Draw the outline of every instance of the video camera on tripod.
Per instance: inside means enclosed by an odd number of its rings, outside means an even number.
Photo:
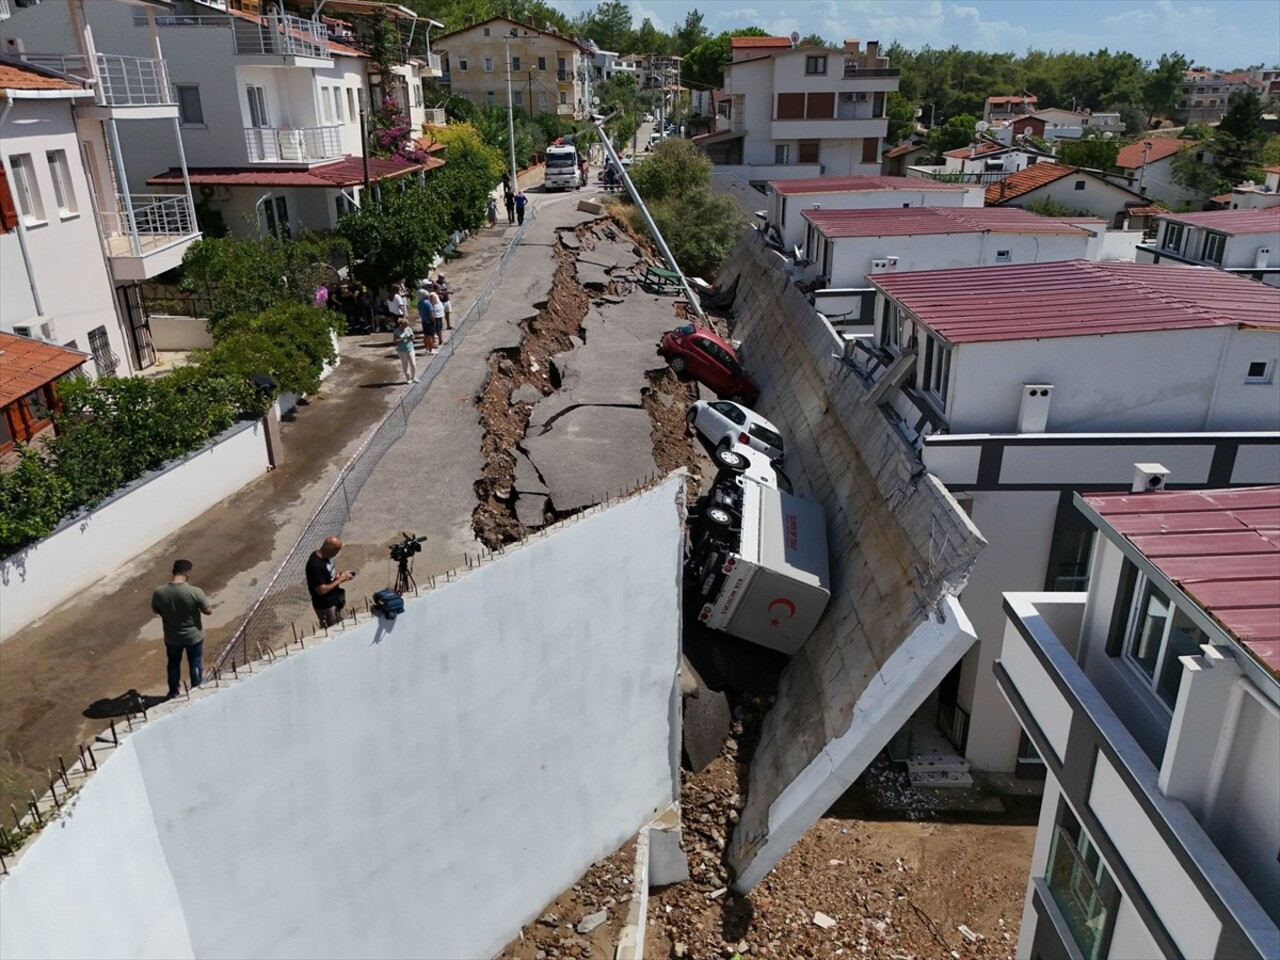
[[[403,595],[409,592],[417,586],[412,575],[412,557],[422,551],[422,543],[428,540],[427,536],[417,537],[402,531],[402,540],[391,544],[389,548],[390,556],[397,564],[397,575],[394,590]]]

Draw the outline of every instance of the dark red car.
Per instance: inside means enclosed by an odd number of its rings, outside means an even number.
[[[687,373],[722,397],[751,407],[756,401],[759,392],[743,371],[739,357],[734,348],[711,330],[691,324],[686,324],[664,334],[658,346],[658,353],[666,359],[673,370],[679,374]]]

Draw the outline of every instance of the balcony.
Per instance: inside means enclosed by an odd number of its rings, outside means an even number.
[[[883,138],[887,132],[887,117],[859,119],[837,119],[833,118],[772,120],[770,138],[775,141],[837,139]]]
[[[427,69],[422,72],[426,75],[438,78],[442,76],[442,64],[440,56],[434,53],[428,53],[420,59],[425,59],[427,63]]]
[[[29,54],[24,58],[31,64],[89,81],[95,93],[95,107],[102,108],[102,115],[125,119],[177,118],[178,112],[165,61],[153,58],[141,58],[98,53],[93,59],[83,55]]]
[[[570,83],[574,81],[574,75],[572,71],[564,70],[559,70],[557,73],[556,78],[558,82]]]
[[[339,126],[305,128],[244,128],[249,163],[311,163],[342,158],[343,154]]]
[[[870,78],[900,78],[900,70],[896,68],[861,68],[857,60],[846,59],[843,70],[843,78],[850,79],[863,77]]]
[[[179,265],[190,243],[200,236],[191,204],[186,195],[160,194],[142,195],[118,196],[116,208],[99,211],[104,252],[110,263],[113,276],[117,281],[136,281],[149,279]]]
[[[157,27],[179,29],[218,29],[231,31],[234,55],[261,66],[295,66],[324,68],[333,65],[327,30],[323,23],[289,15],[276,15],[261,17],[245,14],[196,16],[175,15],[154,17]],[[146,25],[146,17],[135,16],[135,25]]]

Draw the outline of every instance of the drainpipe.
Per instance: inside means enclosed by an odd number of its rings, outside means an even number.
[[[20,214],[17,218],[17,233],[28,281],[37,315],[43,317],[44,313],[36,279],[28,249],[26,237],[26,227],[24,219]],[[0,129],[2,129],[14,104],[11,98],[6,97],[4,106],[0,113]],[[3,161],[6,174],[10,181],[14,179],[7,160]]]

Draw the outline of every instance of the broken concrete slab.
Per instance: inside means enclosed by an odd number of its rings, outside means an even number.
[[[687,856],[683,848],[682,835],[679,825],[669,829],[654,829],[649,831],[649,887],[660,887],[682,882],[690,879]]]
[[[543,394],[534,386],[528,383],[524,383],[512,391],[510,398],[511,404],[523,403],[536,404],[543,398]]]
[[[534,466],[522,451],[516,450],[514,454],[515,463],[514,488],[518,494],[537,494],[545,497],[547,490],[545,483],[538,475]]]
[[[586,213],[598,215],[603,212],[603,207],[601,203],[589,200],[583,199],[578,201],[577,208],[578,210]]]
[[[577,407],[566,411],[545,433],[526,437],[525,446],[530,458],[547,483],[551,500],[556,510],[564,512],[600,502],[606,494],[614,495],[642,480],[656,470],[652,454],[651,425],[647,412],[639,406],[632,408],[604,407]]]
[[[700,772],[718,757],[732,726],[732,716],[727,697],[723,692],[713,691],[699,681],[699,686],[695,693],[683,699],[683,747],[691,769],[696,773]]]
[[[562,379],[560,393],[568,395],[575,403],[587,404],[640,405],[640,391],[645,382],[645,371],[662,365],[651,343],[629,340],[618,342],[616,338],[609,341],[588,336],[588,346],[565,358],[564,364],[558,364]]]
[[[594,930],[605,922],[608,916],[607,910],[602,910],[585,916],[576,927],[577,934],[584,935]]]
[[[546,524],[545,510],[546,506],[546,494],[531,493],[529,494],[520,494],[515,501],[515,510],[517,519],[524,527],[535,528],[540,527]]]
[[[576,234],[565,231],[558,232],[559,243],[567,249],[576,250],[581,247],[581,242]]]
[[[597,263],[577,259],[575,263],[575,271],[578,282],[584,287],[598,287],[602,288],[608,285],[609,277],[606,267]]]

